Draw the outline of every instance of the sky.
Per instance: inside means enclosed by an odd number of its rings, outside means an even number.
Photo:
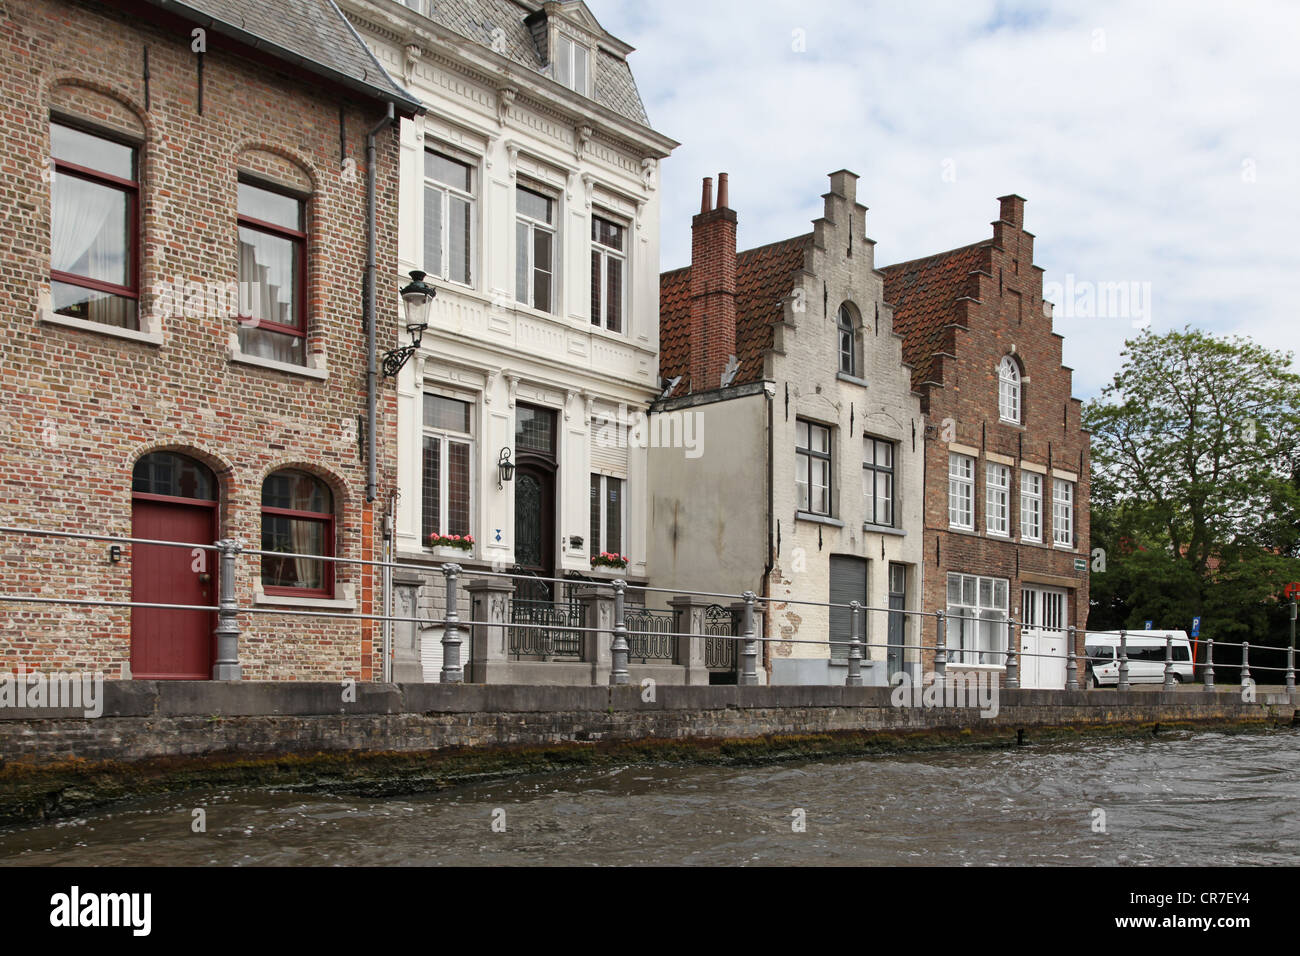
[[[662,164],[662,269],[689,264],[690,217],[699,210],[701,178],[728,171],[741,250],[804,233],[820,214],[830,171],[855,171],[879,267],[990,238],[1000,195],[1015,193],[1027,198],[1025,220],[1056,316],[1077,398],[1094,398],[1119,369],[1125,338],[1189,325],[1217,334],[1244,334],[1272,348],[1300,353],[1300,326],[1289,302],[1300,264],[1300,57],[1300,3],[1044,4],[988,1],[873,4],[844,0],[587,0],[603,28],[638,48],[629,59],[653,127],[683,144]]]

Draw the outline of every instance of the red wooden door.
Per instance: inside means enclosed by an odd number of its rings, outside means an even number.
[[[135,679],[210,679],[213,660],[213,612],[165,609],[134,608],[132,614],[131,669]],[[212,606],[217,595],[215,553],[165,546],[136,544],[132,546],[132,601],[139,602]],[[215,506],[168,501],[157,496],[136,495],[133,504],[133,538],[212,544],[214,538]]]

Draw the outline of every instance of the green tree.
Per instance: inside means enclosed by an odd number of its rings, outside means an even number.
[[[1140,626],[1144,618],[1185,628],[1196,615],[1216,640],[1256,642],[1285,635],[1276,599],[1285,583],[1300,579],[1300,377],[1292,369],[1292,354],[1270,350],[1242,337],[1218,338],[1190,328],[1158,335],[1147,333],[1126,343],[1123,366],[1099,397],[1084,408],[1084,422],[1092,433],[1093,545],[1106,551],[1106,571],[1093,572],[1091,629]]]

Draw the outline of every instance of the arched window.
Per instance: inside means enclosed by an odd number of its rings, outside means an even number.
[[[262,559],[262,585],[265,593],[300,596],[333,596],[333,562],[312,560],[311,555],[332,557],[334,552],[334,518],[332,493],[323,481],[305,472],[285,469],[268,476],[264,482],[262,496],[262,551],[283,553],[286,557],[264,555]]]
[[[145,455],[138,460],[133,470],[132,491],[138,495],[154,495],[162,497],[181,498],[208,502],[217,501],[217,485],[213,473],[201,463],[178,453],[163,451]]]
[[[840,307],[838,315],[839,369],[841,373],[853,376],[858,376],[857,365],[855,326],[852,310],[845,304]]]
[[[1021,420],[1021,373],[1018,365],[1012,357],[1006,356],[1001,361],[998,368],[999,396],[999,414],[1001,420],[1019,424]]]

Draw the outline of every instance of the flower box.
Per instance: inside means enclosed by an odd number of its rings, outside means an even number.
[[[473,535],[442,535],[435,533],[430,535],[429,545],[437,556],[453,560],[467,557],[472,555],[475,543]]]
[[[606,552],[602,552],[592,557],[590,562],[593,569],[600,568],[606,568],[620,570],[627,568],[629,561],[628,556]]]

